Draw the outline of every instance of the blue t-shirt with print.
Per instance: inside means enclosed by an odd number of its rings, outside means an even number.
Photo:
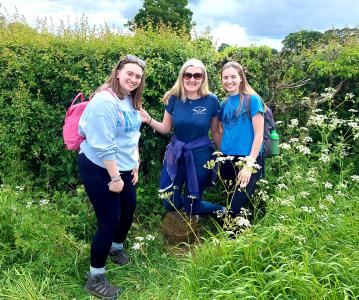
[[[188,143],[208,134],[211,124],[212,117],[217,117],[219,112],[219,100],[214,94],[210,94],[194,100],[188,99],[184,101],[174,96],[170,96],[168,103],[165,107],[166,111],[172,116],[173,127],[175,136],[184,143]],[[201,152],[207,152],[206,161],[211,153],[207,147],[203,148],[197,148],[192,151],[195,156]],[[198,161],[195,157],[195,160]]]
[[[252,147],[254,136],[254,132],[251,119],[249,117],[243,101],[239,114],[238,110],[240,98],[238,93],[237,95],[229,96],[226,100],[221,103],[219,118],[223,125],[223,134],[220,148],[222,153],[226,155],[241,155],[245,156],[249,155]],[[252,117],[256,115],[259,112],[264,114],[264,108],[261,100],[259,96],[255,94],[252,94],[250,100],[250,112]]]

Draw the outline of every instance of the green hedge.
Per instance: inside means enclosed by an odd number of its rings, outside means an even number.
[[[93,31],[83,28],[72,30],[62,30],[57,36],[43,29],[40,33],[22,23],[10,23],[5,20],[0,20],[0,120],[0,182],[10,184],[25,184],[41,189],[53,189],[74,188],[78,183],[78,174],[76,160],[76,153],[65,150],[62,139],[62,127],[66,110],[75,95],[81,91],[88,96],[105,80],[120,57],[128,52],[137,55],[147,60],[147,79],[143,102],[145,108],[157,119],[161,119],[163,114],[163,105],[159,102],[163,95],[174,83],[181,65],[188,59],[194,57],[201,59],[208,68],[210,87],[220,98],[225,97],[220,85],[219,71],[222,64],[229,59],[236,59],[249,69],[248,78],[251,84],[271,107],[276,109],[276,119],[296,117],[299,110],[290,108],[303,96],[315,91],[316,80],[324,86],[323,72],[318,72],[318,66],[327,66],[322,51],[318,51],[311,56],[291,56],[280,54],[265,46],[244,48],[229,47],[219,54],[206,36],[192,40],[165,29],[158,33],[138,31],[133,35],[113,33],[109,30]],[[169,138],[155,133],[147,126],[143,126],[140,144],[143,179],[157,179],[164,150]],[[305,89],[278,89],[281,83],[299,80],[306,76],[311,78],[311,85]],[[357,44],[348,48],[342,49],[340,58],[349,68],[351,59],[356,61],[359,56]],[[345,79],[345,91],[351,91],[358,79],[355,66],[346,79],[343,72],[336,76],[336,82]],[[307,67],[310,63],[312,73],[308,73]]]

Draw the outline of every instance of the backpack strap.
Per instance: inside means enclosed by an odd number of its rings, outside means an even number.
[[[77,99],[80,98],[81,102],[84,102],[84,94],[81,92],[77,94],[77,95],[73,100],[71,104],[71,106],[73,106]]]
[[[250,100],[251,96],[247,94],[243,94],[243,96],[244,108],[246,109],[248,116],[250,120],[252,119],[250,109]]]

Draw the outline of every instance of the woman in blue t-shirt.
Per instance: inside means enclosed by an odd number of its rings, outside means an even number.
[[[222,130],[222,136],[220,149],[224,156],[235,158],[232,160],[224,160],[220,168],[221,178],[232,185],[228,187],[228,191],[233,191],[230,195],[230,203],[232,215],[237,216],[240,212],[242,208],[251,208],[250,198],[253,194],[255,190],[257,181],[260,179],[264,169],[264,160],[261,154],[264,130],[264,118],[263,116],[265,107],[264,103],[247,81],[245,74],[241,65],[235,61],[230,61],[223,66],[221,72],[221,77],[222,85],[228,95],[226,100],[221,103],[220,114],[220,123]],[[256,165],[260,165],[260,171],[253,172]],[[236,163],[241,160],[243,163]]]
[[[184,208],[185,212],[191,215],[208,214],[218,210],[223,210],[222,206],[201,200],[204,188],[209,184],[211,171],[204,168],[204,164],[211,158],[214,148],[208,136],[209,129],[218,147],[220,136],[218,131],[219,119],[218,121],[219,103],[218,98],[209,92],[206,68],[202,62],[196,59],[189,59],[181,68],[177,80],[171,89],[167,91],[163,98],[165,109],[162,122],[156,121],[145,111],[141,110],[142,119],[155,130],[163,134],[169,133],[173,127],[173,135],[171,141],[167,146],[161,176],[160,187],[162,191],[173,192],[168,202],[164,199],[163,203],[167,211],[172,211]],[[183,185],[185,189],[184,195],[181,194]]]

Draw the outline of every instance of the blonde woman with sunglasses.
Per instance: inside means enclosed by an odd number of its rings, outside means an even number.
[[[164,200],[163,204],[167,211],[181,210],[183,208],[186,213],[190,215],[210,214],[219,210],[223,210],[222,206],[201,200],[204,189],[211,181],[211,172],[203,166],[211,157],[214,147],[208,136],[210,130],[218,147],[219,143],[218,121],[219,102],[217,97],[209,91],[207,73],[204,64],[197,59],[190,59],[184,63],[172,88],[166,92],[163,98],[165,109],[162,121],[155,121],[144,109],[140,110],[142,117],[151,128],[162,134],[168,133],[173,129],[173,136],[166,149],[161,176],[160,187],[162,191],[173,192],[169,200]],[[183,196],[181,191],[184,185],[185,189]]]
[[[81,144],[78,160],[79,162],[80,176],[95,212],[98,226],[91,245],[91,264],[85,289],[90,293],[102,299],[116,299],[122,292],[121,288],[109,283],[105,276],[105,265],[108,255],[116,264],[123,265],[129,263],[129,257],[123,250],[123,244],[131,226],[136,206],[136,184],[138,180],[139,155],[138,150],[138,143],[140,135],[140,128],[142,121],[139,111],[145,80],[145,62],[132,55],[126,55],[117,63],[109,77],[96,91],[94,96],[86,108],[79,122],[79,132],[87,138]]]

